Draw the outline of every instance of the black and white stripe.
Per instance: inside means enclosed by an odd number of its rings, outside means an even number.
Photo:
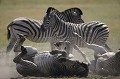
[[[43,24],[42,23],[41,28],[46,29],[53,29],[54,36],[53,34],[54,41],[58,42],[61,41],[70,41],[70,42],[74,44],[72,45],[76,45],[80,47],[84,47],[84,43],[78,38],[80,37],[75,37],[74,32],[75,32],[79,35],[88,43],[93,44],[97,44],[103,46],[105,46],[107,39],[109,35],[109,31],[107,25],[101,22],[97,21],[93,21],[79,24],[69,23],[70,22],[65,22],[59,18],[56,14],[52,13],[48,13],[47,16],[44,17]]]
[[[21,53],[16,57],[15,57],[13,61],[16,63],[16,68],[19,74],[23,75],[24,76],[40,76],[38,77],[45,76],[43,77],[47,76],[47,77],[51,76],[55,77],[66,76],[71,76],[86,77],[88,74],[88,68],[87,64],[81,63],[77,60],[73,59],[67,59],[65,54],[67,53],[64,51],[54,50],[50,52],[48,51],[42,53],[38,53],[36,49],[34,47],[26,46],[28,47],[24,46],[26,47],[21,47],[22,51],[22,53]],[[29,60],[30,59],[32,60]]]
[[[22,17],[24,18],[18,18],[14,20],[9,24],[7,28],[8,32],[8,39],[10,39],[10,41],[7,47],[7,52],[10,52],[13,47],[14,46],[16,42],[19,37],[18,38],[18,34],[22,34],[29,40],[35,42],[48,42],[46,41],[50,42],[54,39],[51,37],[55,35],[54,34],[53,29],[50,29],[45,32],[41,31],[44,29],[41,29],[42,21],[40,21],[28,18]],[[78,8],[74,8],[68,9],[62,12],[60,12],[54,8],[50,7],[49,7],[47,11],[48,12],[50,12],[55,11],[53,12],[59,16],[59,17],[65,21],[70,22],[68,21],[72,22],[81,23],[84,21],[82,20],[81,19],[82,11]],[[75,20],[72,19],[74,18]]]
[[[119,63],[120,59],[120,50],[115,53],[113,52],[107,52],[99,57],[96,62],[96,68],[95,71],[96,69],[96,74],[104,76],[116,76],[120,75],[120,61]]]
[[[107,52],[107,50],[103,47],[95,44],[91,44],[87,43],[79,36],[81,40],[85,43],[85,47],[86,47],[93,50],[95,54],[94,57],[95,59],[90,61],[89,68],[90,73],[91,73],[103,76],[116,76],[120,75],[120,61],[119,63],[120,59],[120,51],[119,49],[116,53],[112,52]],[[70,44],[69,43],[68,41],[62,42],[64,41],[61,41],[55,44],[58,48],[61,48],[61,45],[63,49],[64,47],[66,51],[67,50],[70,48],[68,48]],[[83,54],[85,51],[84,52],[81,50],[80,50]]]

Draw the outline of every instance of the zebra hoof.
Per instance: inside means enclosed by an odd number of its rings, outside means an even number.
[[[68,55],[68,59],[74,58],[74,55],[70,54]]]

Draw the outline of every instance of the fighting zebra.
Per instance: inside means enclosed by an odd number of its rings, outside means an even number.
[[[105,76],[116,76],[120,75],[120,67],[119,69],[120,65],[120,61],[119,63],[120,57],[120,49],[117,49],[119,50],[115,53],[116,52],[109,52],[102,46],[94,44],[90,44],[86,42],[82,39],[82,37],[77,34],[75,35],[80,38],[83,42],[85,46],[86,47],[93,50],[94,52],[94,56],[95,60],[92,60],[89,66],[90,71],[95,74]],[[85,52],[80,51],[83,53]]]
[[[51,37],[55,40],[53,40],[54,42],[65,41],[70,41],[71,45],[72,45],[70,49],[70,53],[72,53],[71,51],[73,47],[79,52],[82,53],[80,52],[78,47],[84,47],[84,46],[83,42],[78,38],[80,37],[76,37],[74,34],[74,32],[75,32],[81,36],[87,43],[101,45],[101,46],[105,46],[106,44],[107,39],[109,35],[109,31],[107,25],[101,22],[97,21],[93,21],[79,24],[77,24],[66,22],[62,20],[55,14],[54,15],[54,11],[52,12],[48,12],[46,16],[45,16],[43,20],[43,25],[42,23],[41,28],[45,30],[49,30],[50,28],[54,30],[53,31],[54,35]]]
[[[54,46],[52,42],[53,42],[52,36],[54,36],[54,34],[53,29],[50,29],[45,32],[41,31],[44,29],[41,28],[42,22],[43,21],[40,21],[28,18],[22,17],[24,18],[18,18],[14,20],[8,25],[7,29],[8,31],[7,38],[11,40],[10,41],[7,47],[6,52],[8,57],[7,58],[10,56],[8,56],[9,54],[9,53],[15,44],[16,46],[18,41],[19,42],[17,39],[19,39],[18,34],[22,34],[29,40],[35,42],[49,42],[51,43],[51,47],[53,47],[50,49],[54,49]],[[82,13],[83,15],[82,11],[78,8],[71,8],[66,10],[62,12],[60,12],[54,8],[53,7],[49,7],[46,12],[47,13],[53,11],[55,11],[53,12],[59,16],[59,17],[65,21],[69,22],[69,21],[71,22],[82,23],[84,22],[81,18]],[[20,48],[17,49],[13,51],[16,52],[15,54],[17,55],[17,52],[21,50],[17,50]],[[74,21],[73,19],[74,17]]]
[[[12,60],[16,63],[16,68],[18,73],[25,77],[28,76],[33,76],[42,77],[40,76],[46,77],[50,77],[48,76],[54,77],[71,76],[83,77],[87,77],[89,70],[88,65],[84,63],[79,62],[79,61],[72,58],[73,59],[68,59],[66,54],[68,54],[65,51],[53,50],[51,52],[47,51],[41,52],[43,53],[38,53],[37,49],[31,46],[21,46],[21,53]],[[24,41],[24,38],[19,37],[21,42]]]
[[[107,50],[102,46],[101,46],[94,44],[90,44],[86,42],[82,39],[82,37],[77,34],[75,34],[77,38],[78,36],[83,42],[86,48],[87,47],[88,49],[92,49],[94,52],[94,57],[95,59],[90,61],[90,63],[88,62],[86,63],[89,63],[89,69],[90,73],[91,73],[104,76],[116,76],[120,75],[120,67],[119,69],[120,65],[120,61],[119,63],[120,57],[120,48],[116,53],[112,52],[107,52]],[[71,45],[69,41],[64,41],[66,42],[61,41],[56,43],[55,44],[58,49],[62,49],[61,48],[64,50],[69,51],[70,45]],[[83,54],[85,53],[80,50]]]

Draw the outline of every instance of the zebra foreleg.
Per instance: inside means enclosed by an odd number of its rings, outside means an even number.
[[[73,49],[73,45],[68,41],[60,41],[54,44],[57,48],[58,50],[62,50],[66,51],[67,55],[66,53],[66,57],[71,58],[75,57],[71,54]]]
[[[20,54],[13,59],[13,62],[15,62],[17,65],[16,65],[17,67],[16,66],[18,72],[20,72],[21,75],[26,76],[29,75],[29,73],[30,73],[34,75],[35,73],[37,73],[38,70],[37,65],[33,62],[26,59],[23,59],[26,56],[27,52],[26,48],[22,46],[21,46],[21,50],[22,52]],[[20,64],[21,66],[18,66]],[[21,68],[20,68],[21,67]],[[22,68],[23,68],[23,69]],[[22,69],[22,70],[21,69]]]
[[[85,61],[86,62],[89,64],[91,64],[90,60],[88,59],[85,53],[81,51],[77,45],[74,45],[74,49],[76,49],[80,54],[81,52],[81,54]]]

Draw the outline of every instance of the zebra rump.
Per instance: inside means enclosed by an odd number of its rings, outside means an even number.
[[[24,46],[24,47],[22,46],[21,48],[22,52],[16,57],[15,57],[13,61],[16,63],[16,68],[19,74],[21,74],[23,76],[29,76],[46,77],[58,77],[69,76],[86,77],[88,76],[89,68],[88,70],[88,65],[84,63],[79,62],[78,60],[72,59],[67,59],[65,56],[66,52],[64,51],[54,50],[50,52],[48,51],[42,53],[38,53],[36,48],[29,46]]]

